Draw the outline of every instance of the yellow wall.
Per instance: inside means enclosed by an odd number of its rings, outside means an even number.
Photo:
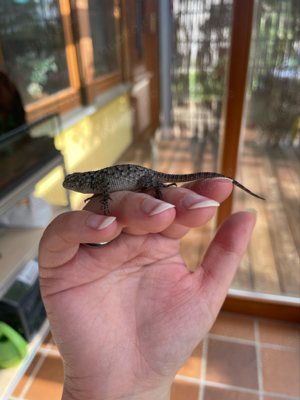
[[[132,139],[131,116],[129,94],[125,93],[112,101],[100,109],[92,115],[84,118],[71,127],[61,132],[55,139],[55,146],[62,152],[64,156],[67,173],[97,170],[112,165],[130,144]],[[35,195],[38,197],[45,197],[52,203],[66,203],[65,193],[61,185],[63,180],[63,175],[62,168],[59,167],[54,170],[37,185]],[[87,196],[78,193],[70,192],[71,196],[71,203],[73,208],[77,208]]]

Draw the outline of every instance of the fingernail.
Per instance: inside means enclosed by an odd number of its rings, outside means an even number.
[[[217,202],[208,198],[194,193],[190,193],[185,195],[180,202],[183,207],[188,210],[191,209],[201,208],[213,206],[217,206],[221,205]]]
[[[116,220],[116,217],[108,217],[97,215],[94,214],[94,215],[89,216],[86,223],[88,227],[93,228],[99,230],[103,229],[109,226],[112,222]]]
[[[252,213],[257,219],[257,210],[253,208],[245,208],[244,211],[247,212]]]
[[[199,202],[189,207],[188,209],[193,209],[209,207],[217,207],[221,204],[213,200],[204,200],[206,201]]]
[[[222,180],[228,180],[232,182],[232,179],[231,178],[223,177],[214,177],[216,178],[211,178],[207,179],[207,181]]]
[[[142,205],[142,211],[146,214],[150,216],[160,213],[168,209],[176,207],[172,204],[168,203],[158,200],[152,198],[148,198],[146,199],[145,199]]]

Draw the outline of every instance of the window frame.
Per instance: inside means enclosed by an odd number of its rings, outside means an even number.
[[[77,59],[72,27],[73,22],[71,18],[71,12],[69,0],[59,0],[59,4],[62,21],[63,35],[64,35],[67,64],[70,82],[70,87],[57,92],[44,99],[38,100],[24,107],[26,115],[26,119],[28,123],[32,122],[46,114],[58,112],[60,113],[65,112],[81,104],[80,88],[80,84]],[[5,66],[5,61],[0,42],[0,60]]]
[[[122,48],[121,43],[122,41],[116,40],[117,48],[118,66],[119,66],[118,70],[99,77],[94,77],[94,68],[93,47],[89,16],[89,7],[88,0],[70,0],[72,12],[79,17],[76,20],[75,32],[79,66],[81,85],[83,96],[83,101],[86,106],[94,103],[96,97],[101,94],[124,81],[124,76],[122,60]],[[116,38],[121,37],[121,21],[122,17],[121,12],[121,4],[120,0],[113,0],[114,6],[119,8],[119,18],[115,18]]]
[[[0,43],[0,64],[1,62],[4,66],[5,64],[2,48],[1,43],[0,41]]]
[[[64,34],[66,56],[70,83],[70,87],[60,91],[44,99],[25,106],[26,117],[28,122],[31,122],[46,114],[56,112],[63,113],[77,106],[81,105],[80,87],[80,83],[77,58],[72,26],[74,22],[74,16],[71,17],[71,10],[69,0],[59,0],[60,12],[62,20],[63,36]]]
[[[117,40],[118,70],[98,78],[94,78],[94,67],[92,41],[90,32],[88,0],[58,0],[61,14],[67,64],[70,82],[70,86],[46,98],[32,102],[31,104],[24,106],[27,122],[29,123],[50,113],[64,113],[83,104],[88,105],[93,104],[97,96],[123,82],[124,74],[122,60],[122,41]],[[121,5],[119,0],[114,0],[114,7],[119,7],[119,18],[115,18],[116,34],[116,38],[120,37],[121,33]],[[0,41],[0,61],[5,67],[5,61]]]

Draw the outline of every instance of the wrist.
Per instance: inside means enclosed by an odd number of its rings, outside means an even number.
[[[100,390],[97,392],[93,392],[92,390],[88,390],[76,388],[72,385],[68,384],[65,382],[62,396],[62,400],[140,400],[141,398],[144,400],[170,400],[170,385],[166,387],[156,388],[152,390],[144,391],[138,388],[134,389],[129,393],[119,396],[115,397],[115,396]]]

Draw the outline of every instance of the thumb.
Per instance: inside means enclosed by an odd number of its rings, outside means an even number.
[[[240,212],[230,216],[219,228],[205,255],[200,267],[194,274],[194,279],[198,279],[201,287],[200,293],[201,297],[205,296],[205,303],[209,305],[211,314],[216,317],[223,303],[235,273],[249,241],[252,232],[256,222],[256,217],[252,213],[246,212]]]

